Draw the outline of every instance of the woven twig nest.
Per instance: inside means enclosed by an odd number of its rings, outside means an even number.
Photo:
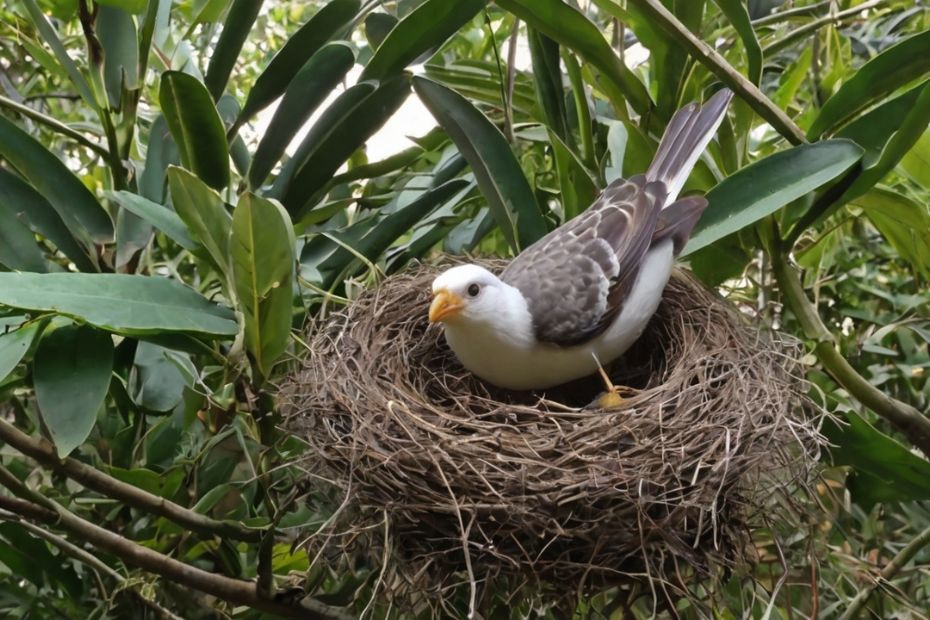
[[[686,594],[690,580],[718,575],[753,559],[748,533],[775,490],[808,479],[821,442],[816,419],[810,418],[795,347],[759,328],[684,272],[673,275],[657,313],[639,342],[608,370],[614,383],[636,389],[619,409],[603,410],[586,407],[604,388],[600,378],[584,379],[543,394],[513,393],[488,386],[461,368],[445,343],[440,328],[427,322],[430,284],[441,268],[422,267],[386,280],[309,332],[310,355],[282,389],[289,409],[289,428],[309,442],[307,469],[317,490],[321,479],[334,485],[328,509],[335,512],[324,528],[309,537],[311,547],[331,557],[367,556],[366,565],[380,569],[377,587],[402,601],[441,601],[464,592],[480,607],[485,593],[524,589],[556,595],[645,580],[671,598]]]

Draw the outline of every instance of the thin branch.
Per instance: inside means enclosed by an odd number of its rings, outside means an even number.
[[[793,30],[784,37],[763,49],[763,55],[771,55],[789,46],[796,41],[809,35],[824,26],[832,24],[837,24],[860,15],[862,11],[881,7],[888,4],[887,0],[873,0],[843,11],[828,14]]]
[[[728,63],[724,57],[697,37],[657,0],[628,0],[636,5],[659,26],[671,34],[673,39],[737,94],[746,101],[749,106],[772,126],[776,131],[794,145],[806,143],[805,134],[784,111],[777,106],[754,84]]]
[[[4,96],[0,96],[0,106],[5,107],[48,127],[55,131],[72,139],[84,146],[92,150],[99,155],[105,157],[109,154],[106,148],[94,142],[76,130],[55,119],[40,112],[28,106],[19,103]]]
[[[833,335],[821,320],[816,308],[807,297],[797,273],[789,265],[784,252],[776,251],[772,253],[772,269],[786,303],[799,321],[806,336],[815,342],[813,351],[827,372],[851,395],[868,408],[891,423],[928,457],[930,457],[930,420],[914,407],[889,396],[871,384],[859,374],[838,350]]]
[[[33,439],[6,421],[0,419],[0,440],[6,443],[45,466],[78,482],[90,489],[137,508],[165,518],[203,535],[216,536],[251,542],[259,542],[263,536],[261,530],[247,528],[237,523],[219,521],[191,510],[114,478],[94,468],[72,458],[59,459],[53,446],[44,439]]]
[[[58,504],[55,511],[24,500],[0,495],[0,509],[40,522],[54,525],[70,532],[78,538],[119,558],[124,562],[190,588],[198,590],[237,605],[243,605],[284,617],[312,620],[349,620],[353,617],[344,611],[308,597],[292,605],[260,597],[255,583],[214,574],[170,558],[83,519]]]
[[[142,603],[150,608],[166,620],[182,620],[181,618],[155,601],[150,599],[133,586],[126,586],[127,579],[107,565],[94,555],[56,534],[22,519],[11,513],[7,515],[0,514],[0,518],[19,525],[34,535],[48,542],[59,549],[65,554],[86,565],[97,572],[105,575],[124,587],[121,590],[133,595]]]
[[[818,13],[823,8],[829,7],[833,0],[822,0],[824,1],[814,4],[772,13],[754,20],[750,23],[755,27],[762,26],[794,17]]]
[[[930,526],[921,532],[913,539],[884,567],[875,581],[861,590],[853,600],[840,618],[840,620],[853,620],[860,617],[861,612],[872,594],[878,587],[894,578],[917,553],[930,543]]]

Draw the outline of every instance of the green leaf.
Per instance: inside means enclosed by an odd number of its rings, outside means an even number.
[[[219,271],[226,274],[228,266],[228,240],[231,223],[231,218],[221,197],[198,178],[182,168],[172,167],[168,169],[169,188],[174,208],[196,241],[204,246]]]
[[[298,219],[315,204],[321,191],[346,160],[358,149],[392,116],[410,94],[410,87],[407,75],[400,75],[378,85],[376,89],[353,105],[358,93],[349,94],[349,89],[328,108],[310,130],[281,176],[287,178],[287,174],[296,169],[281,200],[293,218]]]
[[[152,124],[149,132],[144,169],[140,175],[138,184],[139,194],[145,198],[154,202],[161,203],[166,199],[166,173],[168,166],[180,164],[178,152],[165,119],[163,115],[158,115]]]
[[[219,99],[225,89],[237,59],[263,4],[264,0],[234,0],[225,21],[218,41],[213,51],[204,81],[208,90],[214,99]]]
[[[149,0],[96,0],[97,4],[118,8],[133,14],[141,14],[146,8]],[[151,0],[157,2],[160,0]]]
[[[230,310],[212,303],[190,288],[179,282],[160,277],[120,274],[51,273],[44,274],[0,273],[0,305],[26,310],[61,314],[119,334],[137,336],[179,332],[206,336],[227,337],[236,335],[238,327]]]
[[[187,250],[195,250],[199,245],[191,238],[186,226],[177,213],[164,206],[127,191],[120,191],[113,194],[113,198],[126,210],[148,222],[163,232],[170,238]]]
[[[36,336],[40,333],[44,322],[35,321],[27,324],[15,330],[0,335],[0,381],[4,380],[17,366],[30,348]]]
[[[547,233],[546,222],[523,172],[504,136],[490,120],[461,95],[431,80],[416,76],[413,80],[415,90],[429,110],[450,136],[472,168],[479,186],[491,209],[498,224],[514,252],[518,252]]]
[[[840,427],[834,424],[825,424],[825,433],[833,446],[831,451],[835,465],[850,465],[877,484],[854,484],[853,500],[867,508],[878,502],[923,500],[930,499],[930,462],[917,456],[896,440],[882,433],[854,412],[846,412],[846,420],[848,424]]]
[[[331,0],[293,34],[273,58],[258,78],[250,91],[235,126],[240,125],[281,95],[310,57],[328,41],[340,36],[345,27],[356,15],[360,8],[360,0]]]
[[[351,46],[341,42],[334,42],[324,46],[306,62],[288,88],[257,148],[249,170],[249,183],[252,188],[260,187],[294,137],[317,108],[338,85],[354,64],[355,56]]]
[[[74,236],[62,219],[49,202],[18,176],[0,166],[0,208],[10,213],[19,221],[25,224],[35,233],[40,235],[50,241],[82,271],[98,271],[91,253]]]
[[[549,134],[558,176],[565,222],[574,217],[590,206],[596,197],[597,193],[597,187],[585,168],[577,158],[554,132],[550,129]]]
[[[224,127],[213,101],[205,86],[193,76],[179,71],[167,71],[162,74],[159,99],[163,114],[179,151],[182,164],[214,189],[223,189],[229,182],[230,176],[228,147]]]
[[[808,131],[808,138],[813,140],[897,89],[930,72],[930,29],[910,37],[888,48],[861,67],[853,76],[846,80],[835,94],[827,100]]]
[[[104,82],[110,107],[118,111],[121,107],[123,91],[136,90],[139,86],[139,51],[135,24],[130,14],[118,8],[101,6],[98,12],[96,23],[96,31],[104,52]]]
[[[374,50],[379,47],[390,32],[398,23],[398,19],[394,16],[387,13],[379,12],[372,12],[366,16],[364,21],[365,35],[370,47]]]
[[[140,341],[137,346],[132,369],[129,379],[129,389],[132,400],[137,405],[151,411],[162,412],[170,411],[182,401],[184,388],[189,384],[177,364],[168,356],[177,354],[156,344]]]
[[[36,29],[54,53],[60,66],[63,67],[69,78],[83,100],[95,110],[101,107],[94,94],[89,83],[67,51],[56,31],[42,12],[34,0],[22,0]]]
[[[117,214],[115,267],[117,271],[123,271],[140,252],[148,246],[152,239],[154,233],[153,228],[149,222],[127,210],[120,210]]]
[[[870,161],[878,158],[889,139],[901,126],[903,121],[914,108],[923,89],[930,84],[929,79],[918,86],[884,102],[845,126],[837,133],[837,137],[849,139],[854,141],[866,150],[867,154],[865,160]]]
[[[561,0],[496,0],[499,6],[512,13],[532,27],[577,53],[600,72],[605,80],[625,95],[633,109],[642,116],[652,110],[653,105],[647,89],[616,55],[597,26],[577,10]]]
[[[905,196],[891,190],[876,188],[855,199],[852,204],[863,209],[866,215],[885,238],[905,260],[909,261],[925,278],[930,278],[930,215],[926,206],[911,200]]]
[[[383,80],[396,75],[419,56],[437,48],[486,6],[488,0],[457,0],[453,3],[446,0],[426,0],[401,20],[388,34],[363,71],[360,80]]]
[[[47,271],[44,255],[37,243],[32,230],[9,209],[0,202],[0,264],[11,270],[34,272],[43,272]]]
[[[570,140],[565,104],[565,89],[563,83],[559,45],[552,39],[532,28],[527,28],[527,34],[528,44],[532,65],[537,98],[544,113],[547,126],[555,132],[558,137],[565,141]]]
[[[899,166],[906,176],[923,187],[923,188],[930,191],[930,131],[924,130],[914,144],[900,160]]]
[[[108,215],[90,190],[55,156],[38,141],[4,117],[0,116],[0,153],[51,205],[76,236],[100,243],[111,241],[113,237],[113,225]]]
[[[743,43],[747,58],[748,69],[747,76],[754,84],[759,85],[762,73],[763,56],[761,47],[752,26],[746,4],[740,0],[714,0],[737,33]]]
[[[109,387],[113,363],[113,345],[111,335],[88,326],[68,325],[44,334],[38,345],[34,362],[34,384],[37,403],[44,423],[56,447],[59,457],[65,457],[84,442],[93,428]]]
[[[709,205],[694,230],[682,255],[687,255],[751,224],[780,209],[786,205],[836,178],[860,160],[863,150],[848,140],[831,140],[814,144],[801,145],[775,153],[740,170],[721,182],[707,194]]]
[[[288,214],[279,203],[247,193],[240,198],[233,215],[230,243],[230,254],[236,293],[244,319],[246,345],[262,377],[268,377],[273,365],[285,350],[290,339],[293,298],[293,285],[296,259],[294,233]]]

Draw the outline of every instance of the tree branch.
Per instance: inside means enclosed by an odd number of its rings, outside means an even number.
[[[249,607],[288,618],[300,618],[308,620],[351,620],[352,616],[344,610],[330,606],[308,597],[293,605],[260,597],[255,583],[214,574],[170,558],[83,519],[58,504],[55,511],[21,499],[0,495],[0,509],[40,522],[54,525],[70,532],[78,538],[119,558],[124,562],[185,586],[210,594],[228,602]]]
[[[792,31],[784,37],[763,49],[763,54],[773,54],[789,46],[796,41],[816,31],[826,25],[837,23],[856,17],[863,11],[875,8],[879,8],[887,4],[887,0],[873,0],[843,11],[832,13],[810,22]]]
[[[930,526],[921,532],[904,547],[881,571],[878,578],[871,584],[860,591],[853,600],[840,618],[840,620],[853,620],[860,617],[861,612],[871,595],[882,583],[890,580],[922,549],[930,543]]]
[[[223,537],[250,542],[260,542],[263,534],[261,530],[247,528],[237,523],[218,521],[114,478],[94,468],[72,458],[59,459],[53,446],[44,439],[33,439],[6,421],[0,418],[0,440],[6,443],[45,466],[78,482],[90,489],[139,509],[161,516],[202,535]]]
[[[914,407],[889,396],[871,384],[855,370],[837,349],[834,337],[821,320],[816,308],[807,298],[798,275],[790,266],[783,252],[775,250],[772,254],[772,268],[782,294],[788,306],[798,319],[806,336],[815,342],[814,352],[827,372],[850,394],[864,405],[891,423],[928,457],[930,457],[930,420]]]
[[[777,106],[754,84],[728,63],[725,58],[695,35],[685,26],[658,0],[628,0],[636,5],[658,25],[672,35],[673,39],[728,86],[781,135],[794,145],[806,143],[805,134],[784,111]]]

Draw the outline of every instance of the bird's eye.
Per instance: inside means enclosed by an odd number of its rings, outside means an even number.
[[[476,297],[480,291],[480,287],[477,283],[473,283],[469,285],[467,291],[468,295],[472,297]]]

